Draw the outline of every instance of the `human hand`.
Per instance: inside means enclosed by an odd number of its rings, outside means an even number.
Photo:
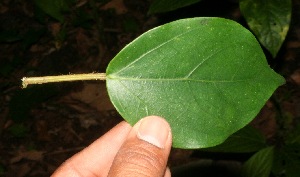
[[[156,116],[150,116],[142,119],[132,127],[124,121],[117,125],[104,135],[98,139],[89,146],[69,159],[58,168],[52,177],[70,177],[68,176],[77,177],[122,177],[126,176],[135,177],[171,177],[170,171],[166,166],[172,143],[172,138],[170,126],[164,119]]]

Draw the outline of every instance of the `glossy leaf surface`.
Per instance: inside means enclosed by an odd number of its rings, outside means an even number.
[[[112,102],[118,111],[129,123],[133,124],[143,117],[150,115],[156,115],[164,117],[171,125],[173,137],[173,146],[181,148],[198,148],[214,146],[221,143],[229,136],[249,123],[257,114],[276,88],[284,83],[284,79],[269,68],[259,44],[251,33],[236,22],[220,18],[190,18],[176,21],[153,29],[145,33],[129,44],[110,62],[106,72],[107,76],[107,89]]]
[[[166,12],[178,9],[198,2],[201,0],[183,0],[185,1],[179,0],[155,0],[151,5],[149,10],[148,13],[151,14],[157,13]]]
[[[265,47],[269,50],[273,57],[275,57],[279,50],[286,36],[288,31],[291,18],[291,0],[240,0],[240,8],[249,26],[254,33],[262,44]]]

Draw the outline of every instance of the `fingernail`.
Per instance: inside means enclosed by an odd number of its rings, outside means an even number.
[[[170,133],[170,129],[169,125],[163,118],[155,116],[150,116],[141,120],[141,123],[138,129],[137,135],[139,139],[143,140],[153,145],[163,149],[165,145],[167,140]]]

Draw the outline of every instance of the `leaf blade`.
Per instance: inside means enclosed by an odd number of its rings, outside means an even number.
[[[274,155],[274,147],[268,147],[259,151],[255,154],[247,161],[245,163],[242,168],[242,176],[245,177],[269,177],[270,172],[271,172]]]
[[[243,0],[239,2],[241,11],[245,18],[250,28],[257,37],[263,46],[264,46],[269,50],[273,57],[275,57],[279,50],[286,36],[289,29],[289,25],[291,20],[291,0],[287,0],[283,1],[279,0],[268,0],[264,1],[256,0],[255,1],[251,0]]]
[[[107,87],[109,95],[114,105],[119,112],[129,123],[134,124],[141,118],[148,115],[157,115],[166,118],[172,127],[174,147],[191,148],[210,147],[221,143],[230,135],[251,121],[277,86],[284,82],[282,78],[270,70],[258,43],[251,33],[235,22],[219,18],[194,18],[176,21],[148,31],[128,45],[111,61],[107,69]],[[259,72],[262,77],[258,77],[254,72],[249,72],[249,66]],[[264,82],[268,82],[266,91],[260,88],[267,86]],[[240,115],[245,116],[239,119]]]
[[[289,177],[295,177],[299,176],[300,170],[299,168],[300,164],[300,157],[299,146],[300,146],[297,142],[296,144],[287,144],[282,148],[278,149],[280,148],[275,149],[274,155],[275,153],[276,155],[274,158],[272,170],[273,173],[278,176],[283,175]]]

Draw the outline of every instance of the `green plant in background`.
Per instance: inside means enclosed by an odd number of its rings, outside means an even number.
[[[250,28],[257,37],[261,43],[272,55],[275,58],[286,36],[289,29],[290,22],[291,16],[291,0],[268,0],[264,1],[258,0],[240,0],[240,7],[241,11],[247,22]]]
[[[69,21],[71,20],[66,20],[66,14],[73,15],[73,13],[71,13],[72,8],[75,4],[76,0],[52,0],[54,1],[46,0],[34,0],[35,8],[36,6],[36,11],[35,15],[38,20],[42,23],[45,23],[45,19],[46,15],[47,15],[58,21],[60,25],[59,31],[57,31],[54,37],[56,48],[60,48],[62,44],[65,40],[67,36],[66,35],[67,27],[70,22]],[[78,19],[81,20],[80,22],[83,23],[82,18],[82,16],[79,17],[74,19],[74,24],[78,25]]]
[[[239,0],[240,9],[250,28],[256,36],[260,42],[271,54],[275,58],[288,32],[291,18],[291,0]],[[175,10],[198,2],[202,0],[187,0],[183,1],[169,0],[154,0],[154,2],[152,3],[148,12],[150,14],[165,12]]]
[[[71,5],[75,3],[77,1],[75,0],[38,0],[34,0],[34,2],[36,5],[38,7],[46,13],[55,19],[62,23],[65,21],[64,13],[68,12],[72,9],[70,9]]]
[[[47,17],[50,17],[55,23],[55,21],[59,23],[60,27],[59,31],[55,34],[54,38],[57,48],[61,48],[60,47],[68,36],[67,37],[67,32],[69,28],[78,27],[87,28],[85,29],[92,28],[93,24],[97,24],[97,29],[101,34],[103,29],[100,26],[102,25],[97,8],[98,8],[94,0],[86,1],[81,3],[75,0],[34,0],[35,10],[35,16],[38,21],[42,23],[46,22]],[[101,5],[105,4],[108,0],[99,0]]]
[[[34,3],[36,7],[36,17],[40,22],[44,22],[45,14],[53,19],[59,21],[64,27],[68,23],[69,25],[77,27],[78,26],[85,28],[90,28],[95,22],[100,23],[99,18],[99,9],[98,11],[99,6],[105,5],[110,0],[97,0],[99,1],[94,0],[79,2],[75,0],[34,0]],[[101,5],[97,5],[96,3],[97,2]],[[96,24],[101,26],[102,24]]]

